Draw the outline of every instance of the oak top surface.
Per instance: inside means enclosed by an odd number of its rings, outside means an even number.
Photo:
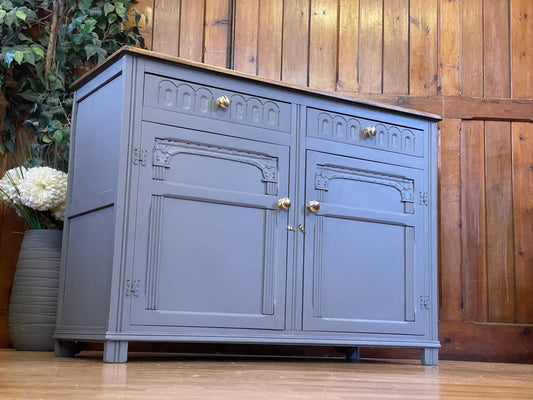
[[[341,95],[337,93],[327,92],[277,81],[228,69],[209,65],[177,57],[129,46],[124,46],[101,63],[86,73],[71,85],[71,89],[77,89],[89,81],[96,75],[121,58],[126,55],[152,59],[161,61],[167,63],[184,66],[195,69],[199,69],[225,75],[267,84],[294,91],[327,97],[327,98],[348,101],[358,104],[369,106],[425,118],[436,121],[442,120],[440,116],[435,114],[380,103]]]

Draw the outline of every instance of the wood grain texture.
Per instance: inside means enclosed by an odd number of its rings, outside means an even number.
[[[179,40],[179,56],[183,58],[200,62],[203,60],[204,38],[204,30],[205,0],[181,0],[181,18]]]
[[[439,319],[458,321],[462,320],[462,302],[461,247],[461,185],[460,178],[461,146],[460,139],[461,119],[445,119],[439,123],[439,149],[438,162],[439,230],[438,234],[439,242]]]
[[[532,324],[533,318],[533,202],[533,123],[513,123],[512,129],[513,167],[513,191],[515,270],[516,304],[516,322]]]
[[[348,91],[357,92],[359,87],[359,79],[358,75],[359,67],[359,0],[339,0],[339,35],[338,44],[339,48],[338,61],[338,77],[336,91]]]
[[[531,335],[531,326],[523,325],[490,323],[490,324],[450,321],[439,321],[439,339],[442,346],[438,353],[441,360],[450,359],[457,359],[471,361],[483,361],[525,363],[533,364],[533,335]],[[505,398],[499,391],[494,393],[492,397],[501,399]]]
[[[9,303],[13,279],[15,272],[18,255],[23,237],[23,233],[26,228],[24,221],[16,215],[13,209],[0,207],[0,269],[0,348],[7,347],[10,343],[10,339],[8,333],[8,317]]]
[[[463,321],[487,322],[487,289],[486,250],[486,235],[485,173],[484,134],[484,123],[480,121],[470,121],[462,123],[461,134],[461,228],[462,275]]]
[[[233,65],[233,69],[242,72],[253,74],[257,74],[257,45],[258,31],[259,5],[259,0],[236,0],[234,4],[235,10],[234,28]]]
[[[359,363],[347,363],[337,359],[248,358],[225,356],[210,357],[178,354],[165,355],[152,353],[132,355],[128,364],[106,364],[99,361],[100,352],[85,352],[75,358],[55,358],[51,352],[19,352],[12,350],[0,350],[0,384],[4,398],[12,400],[114,399],[143,400],[198,399],[214,398],[219,399],[324,399],[337,400],[351,398],[374,399],[420,399],[431,400],[444,399],[457,400],[464,399],[477,400],[495,398],[504,399],[531,399],[533,366],[527,365],[442,361],[438,367],[422,367],[414,360],[363,360]]]
[[[181,0],[154,0],[153,24],[156,27],[153,32],[153,39],[152,50],[170,55],[179,56],[179,51],[180,16],[181,4]]]
[[[510,42],[511,54],[512,82],[512,97],[516,99],[531,99],[533,96],[533,50],[531,44],[533,41],[533,25],[532,21],[533,15],[533,3],[529,0],[510,0],[510,21],[511,43]]]
[[[292,0],[284,2],[283,33],[282,80],[287,83],[296,84],[303,86],[307,86],[308,82],[308,60],[309,54],[308,50],[309,32],[309,20],[310,4],[308,0]]]
[[[403,94],[408,93],[409,89],[409,0],[384,0],[383,9],[383,94]]]
[[[383,0],[360,0],[359,40],[359,91],[363,93],[382,93],[383,44]]]
[[[460,16],[461,20],[461,42],[460,46],[461,50],[460,56],[461,70],[460,74],[461,84],[461,95],[466,96],[483,97],[484,92],[483,67],[483,0],[471,0],[461,2]]]
[[[338,20],[337,13],[337,0],[311,0],[310,19],[309,50],[309,74],[308,83],[309,87],[326,91],[335,91],[337,80],[336,76],[337,66],[337,24]]]
[[[152,50],[153,43],[153,18],[154,4],[156,0],[139,0],[134,4],[132,5],[133,9],[139,12],[142,16],[139,22],[140,32],[145,41],[145,45],[147,49]],[[128,13],[129,17],[128,25],[134,22],[134,13],[131,7]],[[146,24],[145,16],[149,22]]]
[[[495,0],[484,0],[483,6],[484,16],[483,30],[484,34],[483,56],[484,76],[484,97],[497,97],[506,98],[510,97],[511,92],[510,69],[511,64],[509,54],[509,46],[510,42],[509,35],[509,5],[507,1]]]
[[[439,2],[440,8],[440,22],[439,26],[440,32],[439,50],[438,55],[440,60],[439,64],[440,78],[440,94],[447,96],[458,96],[460,93],[460,37],[461,33],[460,28],[460,1],[449,1],[443,0]]]
[[[283,21],[283,0],[270,0],[268,1],[261,1],[259,12],[258,61],[258,67],[257,71],[259,76],[277,80],[281,80],[282,58],[282,43]]]
[[[515,304],[514,281],[513,226],[512,177],[511,123],[507,122],[486,121],[485,126],[486,200],[487,215],[486,236],[487,245],[488,321],[513,323],[515,318],[514,311]]]
[[[230,31],[229,0],[205,0],[205,21],[204,44],[204,50],[203,61],[207,64],[223,67],[229,67],[228,62],[228,46],[231,36]]]
[[[433,0],[410,0],[410,56],[409,76],[410,78],[409,93],[415,95],[433,95],[437,94],[438,79],[437,35],[438,37],[437,18],[438,3]]]

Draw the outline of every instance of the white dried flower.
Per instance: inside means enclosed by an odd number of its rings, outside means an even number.
[[[19,195],[18,188],[24,176],[26,171],[27,171],[25,167],[15,167],[5,172],[4,176],[0,180],[0,199],[6,203],[11,205],[16,206],[21,204]]]
[[[64,221],[65,213],[65,201],[63,201],[60,205],[51,210],[51,212],[55,219],[56,219],[59,221]]]
[[[24,178],[19,185],[20,199],[22,204],[39,211],[47,211],[59,206],[66,199],[67,181],[67,174],[49,167],[38,167],[34,168],[30,168],[25,174]]]

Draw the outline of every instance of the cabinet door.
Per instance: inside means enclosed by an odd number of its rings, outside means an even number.
[[[277,198],[288,196],[288,150],[286,146],[274,145],[202,132],[144,123],[142,137],[142,149],[149,149],[146,166],[139,168],[139,173],[134,266],[132,283],[138,294],[131,297],[130,325],[144,325],[284,329],[287,231],[288,210],[278,209]]]
[[[423,261],[422,223],[427,213],[427,207],[414,207],[415,191],[422,191],[423,175],[421,170],[382,164],[348,157],[308,151],[306,165],[306,202],[313,200],[320,201],[320,209],[314,213],[306,209],[305,226],[304,295],[303,330],[382,333],[422,334],[424,325],[415,310],[417,294],[424,281],[424,272],[420,265]]]

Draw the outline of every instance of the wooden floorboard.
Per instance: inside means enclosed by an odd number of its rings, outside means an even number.
[[[307,358],[200,356],[173,354],[131,353],[127,364],[106,364],[101,361],[102,353],[97,351],[83,352],[75,358],[56,358],[51,352],[22,352],[3,348],[0,352],[0,400],[126,399],[131,400],[152,399],[324,399],[533,399],[533,365],[443,361],[436,367],[421,366],[416,360],[399,361],[364,359],[359,363],[347,363],[339,359]]]

